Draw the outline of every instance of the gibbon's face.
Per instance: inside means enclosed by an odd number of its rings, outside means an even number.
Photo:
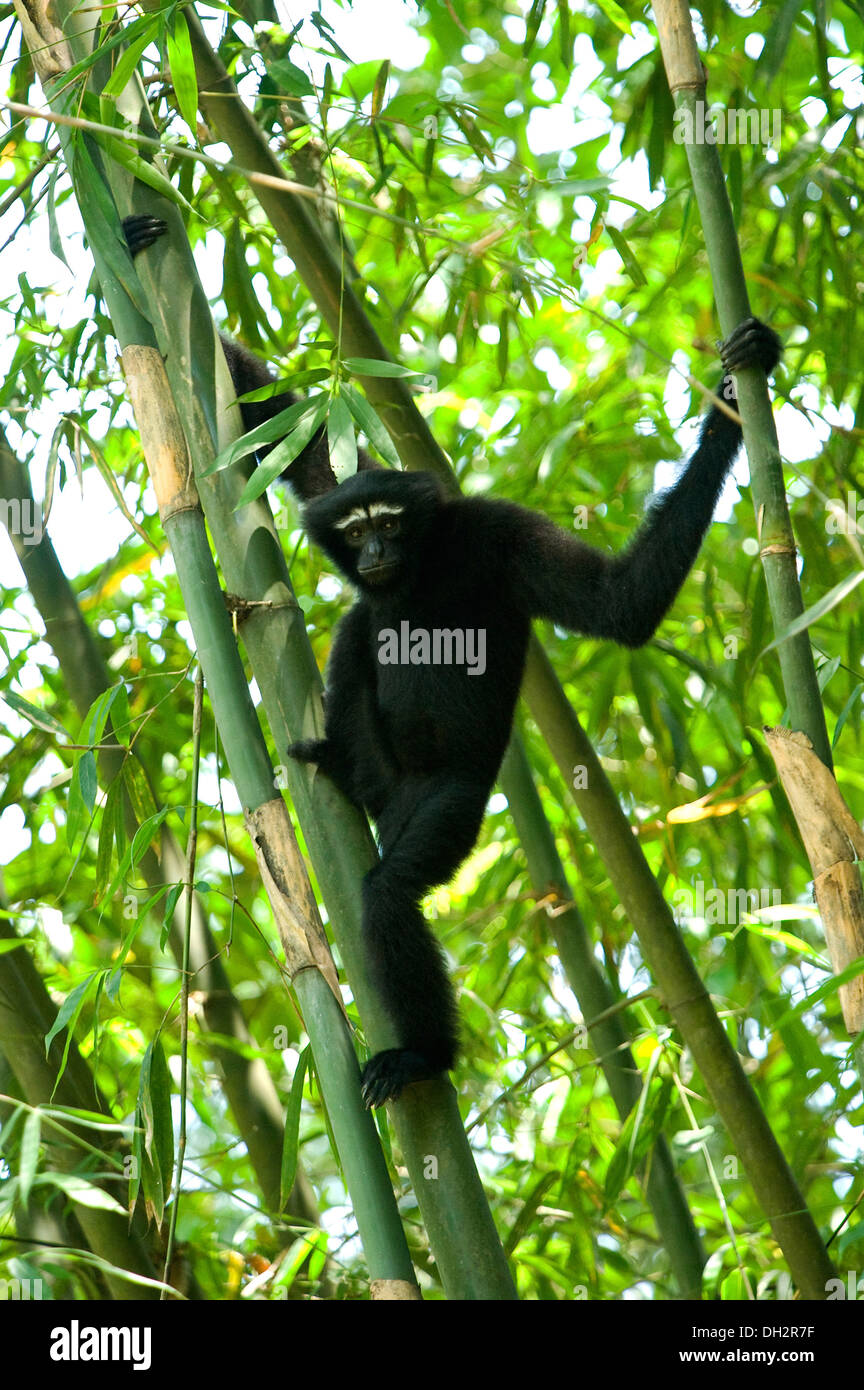
[[[401,503],[378,500],[353,508],[344,516],[332,524],[341,534],[354,557],[354,570],[361,581],[376,588],[386,586],[389,581],[397,577],[403,566],[401,535],[405,508]]]
[[[304,517],[310,536],[348,578],[368,593],[385,592],[409,581],[420,556],[424,535],[438,516],[443,500],[441,488],[434,476],[421,473],[406,474],[382,469],[359,473],[305,507]]]

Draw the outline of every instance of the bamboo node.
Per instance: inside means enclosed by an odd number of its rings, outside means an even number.
[[[796,544],[782,543],[772,543],[761,548],[760,553],[760,558],[763,559],[771,555],[788,555],[793,557],[797,556],[798,552]]]

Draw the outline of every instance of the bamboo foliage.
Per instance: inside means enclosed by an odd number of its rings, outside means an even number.
[[[758,373],[751,370],[741,374],[740,409],[751,474],[761,557],[776,636],[775,642],[793,730],[801,733],[829,772],[824,793],[834,812],[834,825],[824,824],[817,849],[812,836],[805,837],[831,954],[837,973],[860,956],[864,933],[864,899],[857,873],[848,867],[847,851],[836,860],[840,885],[824,879],[826,846],[834,837],[847,842],[842,823],[852,818],[831,775],[832,759],[820,689],[807,628],[820,614],[818,604],[806,615],[797,570],[798,553],[787,502],[773,416]],[[726,192],[716,146],[688,141],[685,146],[703,226],[721,324],[726,333],[751,312],[731,208]],[[707,87],[693,34],[689,10],[678,0],[662,0],[656,7],[660,37],[669,83],[679,113],[692,118],[697,102],[705,103]],[[840,990],[850,1035],[855,1036],[862,1026],[861,1006],[851,1007],[849,985]],[[793,777],[786,791],[794,803],[797,779]],[[784,764],[768,741],[783,778]],[[861,581],[860,570],[848,587]]]
[[[192,916],[191,969],[196,989],[202,992],[206,1024],[216,1036],[230,1039],[233,1046],[215,1047],[234,1119],[247,1147],[268,1209],[277,1211],[280,1199],[280,1151],[285,1120],[276,1089],[262,1060],[246,1056],[251,1040],[241,1007],[233,992],[203,903],[197,896]],[[27,583],[81,719],[112,685],[111,677],[47,533],[36,546],[23,544],[19,534],[9,534]],[[175,837],[164,823],[160,829],[158,854],[150,849],[139,864],[152,893],[181,879],[183,858]],[[0,495],[9,504],[36,510],[27,471],[15,456],[4,434],[0,431]],[[314,1198],[301,1170],[288,1209],[308,1222],[316,1219]],[[107,787],[120,775],[126,750],[103,748],[99,758],[101,783]],[[123,812],[130,838],[138,826],[130,803]],[[179,955],[179,921],[170,935],[172,948]],[[173,916],[179,919],[179,904]]]
[[[661,988],[733,1138],[764,1209],[772,1212],[772,1226],[797,1281],[810,1297],[822,1297],[832,1270],[813,1220],[675,926],[592,750],[588,788],[574,788],[574,800],[587,820],[590,833],[609,870]],[[301,201],[293,194],[256,186],[257,196],[305,279],[324,317],[341,325],[345,350],[368,357],[385,356],[382,345],[342,284],[337,268]],[[225,99],[232,87],[209,47],[199,26],[193,21],[190,32],[205,114],[245,167],[270,172],[273,159],[242,103]],[[395,424],[385,408],[383,417],[407,467],[420,467],[450,476],[415,406],[399,402]],[[554,752],[562,747],[555,708],[562,693],[547,661],[541,659],[536,645],[529,659],[525,690],[533,714]],[[568,785],[572,767],[588,765],[587,741],[568,707],[568,738],[578,730],[578,751],[565,739],[559,765]],[[591,814],[598,804],[603,806],[601,815]],[[404,427],[408,417],[414,428]]]

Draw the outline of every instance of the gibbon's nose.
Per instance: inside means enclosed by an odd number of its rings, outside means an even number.
[[[398,567],[398,561],[387,554],[387,548],[383,541],[377,536],[371,536],[364,546],[357,564],[357,571],[365,580],[374,584],[381,583],[394,574]]]

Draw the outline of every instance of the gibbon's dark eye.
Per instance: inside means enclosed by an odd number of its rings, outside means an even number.
[[[358,525],[355,525],[348,528],[346,533],[349,540],[356,541],[362,539],[365,529]]]
[[[381,524],[381,529],[385,531],[394,531],[397,527],[397,522],[395,518],[384,518]]]

